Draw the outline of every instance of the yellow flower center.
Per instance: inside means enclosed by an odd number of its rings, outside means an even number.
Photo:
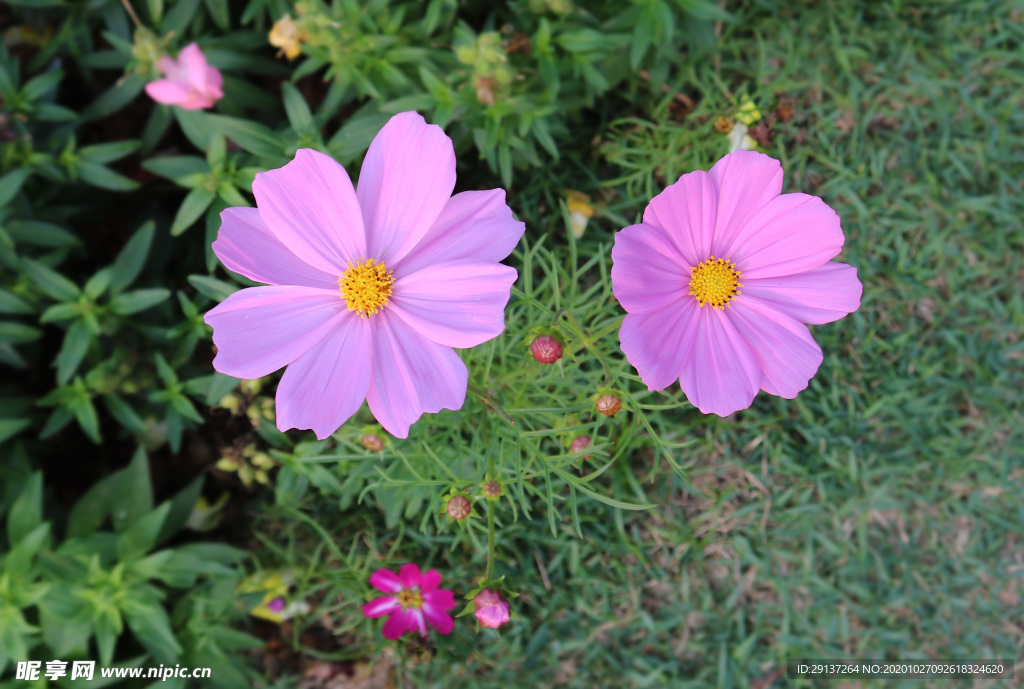
[[[422,605],[422,596],[418,588],[411,589],[405,589],[398,593],[398,602],[405,608],[413,607],[419,609]]]
[[[355,263],[350,262],[347,268],[338,279],[341,294],[347,305],[348,310],[358,312],[362,318],[377,313],[388,303],[394,281],[393,273],[387,269],[385,265],[373,259],[361,259]]]
[[[689,285],[689,294],[695,296],[700,306],[710,305],[714,308],[723,309],[739,292],[738,287],[742,286],[739,280],[741,274],[731,261],[711,256],[705,261],[694,267]]]

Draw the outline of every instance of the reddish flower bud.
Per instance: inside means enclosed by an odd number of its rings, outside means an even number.
[[[472,510],[472,506],[469,500],[465,496],[455,495],[446,503],[446,512],[452,519],[461,520],[469,516]]]
[[[474,597],[475,616],[482,626],[496,629],[510,620],[509,605],[497,590],[485,589]]]
[[[591,445],[591,438],[588,436],[579,436],[572,440],[570,448],[572,452],[579,452],[584,450]],[[591,455],[587,454],[581,458],[585,460],[590,459]]]
[[[502,490],[501,485],[496,481],[492,480],[484,483],[482,487],[482,492],[485,497],[492,499],[500,497]]]
[[[595,402],[596,410],[603,415],[611,417],[618,413],[622,407],[622,402],[616,395],[607,394],[599,397]]]
[[[533,340],[530,346],[531,353],[534,359],[543,364],[553,364],[562,358],[562,346],[558,339],[550,335],[540,335]]]
[[[361,443],[365,449],[374,452],[378,452],[382,450],[384,446],[381,438],[375,434],[368,433],[361,436]]]

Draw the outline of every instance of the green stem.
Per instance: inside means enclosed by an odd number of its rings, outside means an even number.
[[[495,553],[495,514],[494,501],[488,498],[488,555],[485,579],[489,581],[493,578],[493,574]]]

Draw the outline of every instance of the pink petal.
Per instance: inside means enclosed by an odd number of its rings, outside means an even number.
[[[805,325],[774,309],[744,295],[733,303],[730,308],[731,321],[743,337],[753,353],[762,372],[762,388],[767,392],[789,399],[796,397],[799,392],[805,389],[823,361],[822,352]]]
[[[695,299],[687,295],[661,310],[643,314],[627,314],[620,329],[620,345],[629,362],[634,366],[649,390],[663,390],[679,379],[693,354],[693,345],[700,317],[698,304]]]
[[[349,263],[367,257],[362,216],[351,182],[344,168],[327,155],[311,149],[299,149],[293,160],[281,168],[257,174],[252,187],[261,216],[274,235],[295,254],[307,263],[328,273],[340,276]]]
[[[397,640],[405,632],[407,627],[406,620],[407,610],[401,609],[391,614],[386,621],[383,627],[383,634],[385,638],[392,640]]]
[[[427,628],[425,618],[423,612],[418,609],[411,608],[406,610],[406,630],[411,633],[419,633],[425,635],[427,634]]]
[[[450,198],[456,179],[454,150],[451,141],[440,127],[427,124],[417,112],[405,112],[393,116],[373,140],[365,157],[358,184],[357,194],[365,222],[369,255],[382,258],[389,265],[395,264],[418,243],[430,229]]]
[[[434,591],[440,584],[442,580],[442,575],[435,569],[431,569],[422,575],[420,586],[421,590],[424,594]]]
[[[374,618],[379,617],[397,610],[401,610],[401,606],[395,596],[383,596],[375,599],[365,604],[362,608],[363,615],[368,618]]]
[[[450,347],[436,344],[418,333],[400,318],[385,313],[368,319],[374,326],[374,370],[367,400],[376,419],[388,432],[399,438],[407,438],[410,426],[424,413],[435,413],[444,408],[455,410],[461,408],[465,400],[468,380],[468,372],[464,363]]]
[[[652,200],[645,210],[643,218],[645,224],[661,228],[672,240],[684,257],[687,264],[693,266],[707,259],[712,254],[712,242],[716,221],[718,200],[714,183],[708,172],[695,171],[684,175],[674,184],[665,189]]]
[[[188,88],[179,82],[168,79],[159,79],[154,81],[147,83],[145,87],[147,94],[156,102],[168,105],[177,105],[188,101],[190,97],[190,92]]]
[[[445,205],[440,215],[425,235],[396,266],[396,270],[408,274],[434,264],[466,258],[489,262],[500,262],[512,252],[524,233],[525,224],[514,219],[512,212],[505,202],[505,192],[502,188],[485,191],[466,191],[452,196]]]
[[[616,233],[612,253],[613,264],[611,273],[614,295],[628,313],[647,313],[665,308],[683,295],[687,294],[692,267],[663,230],[649,224],[639,224],[627,227]]]
[[[418,565],[410,563],[402,566],[398,575],[403,585],[406,589],[420,586],[422,577],[420,569]]]
[[[206,91],[212,96],[216,98],[223,97],[223,79],[221,71],[209,65],[206,69],[206,80],[207,84]]]
[[[783,173],[780,162],[762,153],[744,150],[738,150],[725,156],[716,163],[709,172],[717,190],[718,204],[714,238],[712,244],[712,255],[721,258],[731,258],[732,253],[739,245],[736,237],[750,219],[756,215],[764,205],[781,194],[783,183]]]
[[[850,265],[829,261],[820,267],[794,275],[757,279],[745,279],[742,290],[744,295],[754,297],[803,323],[820,324],[832,322],[859,309],[863,288],[857,276],[857,269]]]
[[[160,72],[168,79],[174,81],[179,82],[184,86],[187,82],[187,68],[177,60],[165,55],[158,59],[156,65]]]
[[[699,307],[698,326],[694,344],[693,355],[684,368],[680,380],[681,386],[689,401],[703,413],[714,413],[723,417],[750,406],[761,385],[762,375],[754,355],[731,321],[727,312],[706,306]]]
[[[495,605],[489,605],[478,608],[475,612],[475,616],[482,626],[496,629],[509,621],[509,612],[508,605],[504,603],[500,603]]]
[[[818,268],[838,254],[845,242],[838,215],[818,197],[800,193],[782,195],[769,202],[743,228],[737,236],[735,250],[730,257],[742,274],[741,283],[746,279],[766,278],[790,275]]]
[[[311,266],[295,255],[270,232],[256,208],[232,207],[221,212],[222,223],[216,240],[212,245],[214,252],[228,269],[255,281],[276,285],[300,285],[338,291],[338,276],[327,273]]]
[[[233,294],[205,315],[204,319],[214,330],[213,339],[218,349],[213,365],[216,370],[235,377],[251,379],[259,378],[293,362],[322,340],[337,324],[342,314],[346,313],[344,304],[337,292],[308,287],[282,286],[262,286],[243,289]]]
[[[430,591],[426,591],[422,597],[425,605],[428,604],[434,608],[445,611],[453,609],[456,605],[453,592],[447,589],[435,589]]]
[[[345,423],[362,405],[370,384],[372,362],[370,325],[354,312],[345,311],[335,322],[334,330],[287,368],[278,387],[276,416],[278,428],[283,431],[291,428],[312,429],[320,440],[327,438]]]
[[[404,588],[400,579],[394,572],[384,569],[378,569],[369,579],[369,583],[374,587],[383,592],[390,593],[397,593]]]
[[[454,627],[454,623],[450,615],[432,606],[425,603],[421,609],[422,614],[425,618],[427,623],[439,633],[443,635],[450,634]]]
[[[473,347],[500,335],[504,329],[504,309],[510,297],[510,289],[517,277],[516,269],[497,263],[482,263],[470,259],[436,264],[396,279],[389,305],[399,317],[420,334],[442,345],[461,348]]]

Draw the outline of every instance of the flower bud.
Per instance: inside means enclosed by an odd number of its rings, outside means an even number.
[[[553,364],[562,358],[563,351],[562,346],[558,339],[550,335],[540,335],[532,341],[530,347],[531,353],[534,359],[543,364]]]
[[[495,499],[501,496],[502,492],[501,484],[493,480],[491,480],[484,483],[482,487],[482,492],[484,496],[490,499]]]
[[[491,589],[484,589],[474,597],[475,616],[483,627],[496,629],[509,621],[510,617],[508,601],[507,603],[498,591]]]
[[[580,436],[573,439],[570,448],[571,452],[580,452],[591,446],[591,438],[588,436]],[[590,459],[591,455],[588,454],[582,457],[583,460]]]
[[[361,437],[360,441],[364,448],[372,452],[380,452],[383,448],[383,441],[378,435],[371,433],[367,433]]]
[[[456,495],[449,499],[446,505],[446,511],[449,517],[456,520],[461,520],[466,518],[470,515],[472,508],[470,501],[465,497],[460,495]]]
[[[599,397],[595,403],[596,410],[603,415],[611,417],[617,414],[622,409],[622,403],[620,398],[611,394],[606,394]]]

